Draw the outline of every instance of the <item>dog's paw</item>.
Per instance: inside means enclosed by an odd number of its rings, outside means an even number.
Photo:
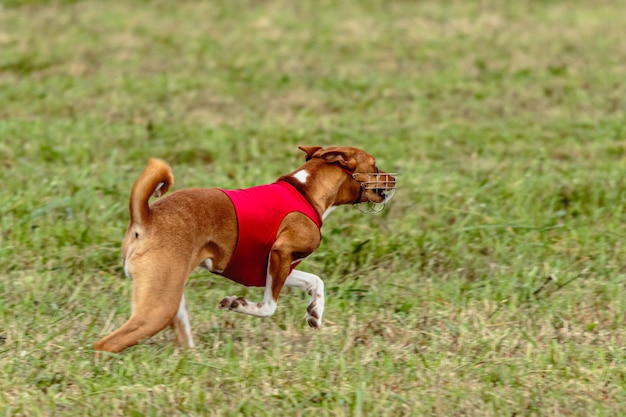
[[[221,300],[218,306],[219,309],[228,310],[236,310],[240,307],[247,306],[247,300],[242,297],[232,296],[228,296]]]
[[[321,325],[322,320],[318,311],[316,304],[316,302],[312,302],[307,308],[306,321],[309,326],[313,328],[318,329]]]

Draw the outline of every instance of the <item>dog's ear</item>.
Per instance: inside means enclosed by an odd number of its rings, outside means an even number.
[[[318,146],[299,146],[298,148],[307,153],[306,162],[313,158],[319,158],[330,164],[337,163],[349,171],[354,171],[357,166],[357,162],[349,151],[350,150],[339,147],[332,147],[325,149]]]
[[[354,171],[357,166],[357,162],[353,156],[347,151],[332,149],[328,149],[318,153],[314,156],[324,159],[327,163],[339,163],[341,166],[350,171]]]
[[[322,149],[322,147],[318,146],[298,146],[299,149],[306,153],[306,161],[310,160],[317,151]]]

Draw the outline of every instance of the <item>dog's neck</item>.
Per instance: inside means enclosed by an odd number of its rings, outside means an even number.
[[[328,164],[320,159],[315,158],[310,160],[298,169],[288,174],[282,176],[278,179],[289,183],[299,190],[314,208],[319,215],[320,219],[324,219],[335,207],[344,204],[349,204],[353,202],[342,193],[342,188],[349,186],[355,186],[356,184],[347,183],[347,181],[353,182],[352,178],[341,168],[337,165]]]

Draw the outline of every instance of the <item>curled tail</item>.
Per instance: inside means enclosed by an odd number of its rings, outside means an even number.
[[[149,221],[150,214],[149,201],[151,196],[159,197],[167,192],[174,182],[173,175],[171,169],[167,163],[159,159],[151,158],[143,172],[135,182],[132,188],[129,205],[131,223],[136,223],[146,225]]]

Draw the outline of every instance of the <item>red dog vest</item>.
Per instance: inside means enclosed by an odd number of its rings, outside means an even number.
[[[229,198],[233,204],[237,215],[238,231],[238,237],[236,247],[227,267],[220,275],[230,279],[245,286],[262,287],[266,286],[267,270],[271,248],[276,239],[279,225],[287,214],[294,212],[299,212],[304,214],[308,217],[320,228],[322,223],[314,209],[302,194],[293,186],[285,181],[278,181],[272,184],[237,190],[222,190]],[[290,271],[296,267],[298,263],[293,263]]]

